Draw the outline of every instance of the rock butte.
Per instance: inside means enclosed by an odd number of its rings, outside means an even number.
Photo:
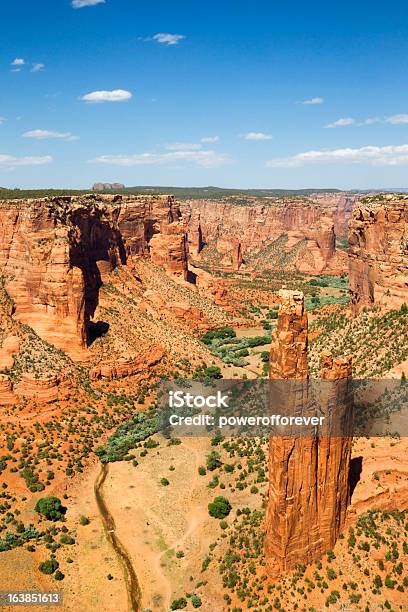
[[[15,319],[32,327],[39,336],[64,351],[74,359],[84,359],[89,338],[89,328],[98,303],[98,293],[103,282],[115,267],[130,265],[134,256],[143,256],[164,267],[169,274],[184,280],[187,275],[187,261],[186,238],[178,205],[172,196],[143,196],[88,195],[76,197],[63,197],[28,200],[0,201],[0,274],[4,277],[5,287],[13,302],[13,315]]]
[[[359,312],[365,307],[379,306],[389,308],[398,308],[407,301],[408,283],[408,195],[383,195],[375,197],[365,198],[359,206],[353,212],[349,226],[349,276],[351,305],[354,312]]]
[[[265,548],[266,567],[269,575],[275,577],[298,564],[308,563],[320,557],[323,553],[332,548],[344,524],[350,493],[348,480],[351,449],[352,401],[350,387],[352,364],[351,357],[333,359],[329,353],[322,353],[322,380],[330,383],[321,383],[320,409],[326,417],[334,410],[338,421],[344,419],[343,437],[330,436],[330,425],[319,429],[319,436],[305,435],[301,436],[271,437],[269,453],[269,486],[266,521]],[[282,290],[280,294],[281,303],[276,329],[273,335],[270,357],[270,373],[272,394],[275,386],[283,401],[286,414],[314,414],[309,395],[311,382],[308,378],[307,354],[308,348],[308,324],[307,315],[304,311],[304,298],[301,292]]]

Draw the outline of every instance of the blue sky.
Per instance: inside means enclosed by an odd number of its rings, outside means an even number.
[[[173,185],[282,188],[323,187],[355,188],[408,187],[408,4],[403,2],[370,0],[330,2],[212,0],[15,0],[2,3],[2,36],[0,40],[0,186],[16,187],[89,187],[94,181],[119,181],[129,185]]]

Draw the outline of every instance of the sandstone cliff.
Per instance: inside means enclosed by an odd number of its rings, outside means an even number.
[[[220,268],[238,270],[244,262],[249,270],[256,265],[257,254],[264,250],[271,248],[280,237],[286,237],[277,250],[286,252],[297,251],[298,256],[293,258],[293,267],[305,272],[318,273],[325,271],[342,272],[345,266],[344,254],[336,252],[335,216],[337,209],[334,204],[317,203],[306,199],[265,199],[265,204],[260,204],[258,199],[245,206],[222,201],[193,200],[183,207],[183,213],[188,233],[189,250],[193,258],[205,257],[206,253],[202,246],[207,245],[219,255],[218,261],[212,261]]]
[[[375,196],[364,199],[354,211],[349,225],[349,276],[351,303],[353,311],[358,312],[364,307],[379,306],[389,308],[398,308],[407,301],[408,283],[408,195],[393,195]]]
[[[329,354],[324,354],[322,360],[322,381],[329,381],[318,384],[317,391],[319,398],[319,415],[324,414],[326,421],[317,434],[311,429],[298,436],[293,429],[290,435],[274,436],[270,438],[269,462],[269,487],[267,509],[265,544],[266,567],[270,576],[275,577],[298,564],[308,563],[316,559],[333,546],[344,524],[346,510],[349,502],[349,490],[348,479],[351,450],[351,436],[333,437],[333,428],[341,422],[345,433],[351,432],[352,407],[350,394],[351,358],[333,360]],[[273,397],[278,399],[287,414],[313,415],[315,410],[311,397],[312,385],[308,378],[307,356],[308,340],[308,324],[301,293],[282,290],[280,294],[281,302],[276,329],[274,333],[270,358],[270,374]],[[274,385],[278,392],[273,393]]]
[[[187,269],[186,240],[179,209],[172,196],[129,197],[92,195],[88,196],[0,202],[0,274],[4,279],[5,287],[13,302],[13,314],[15,319],[32,327],[39,336],[65,351],[74,358],[81,359],[90,338],[89,327],[98,304],[99,289],[109,273],[118,266],[126,266],[134,256],[145,256],[162,266],[171,274],[185,278]]]

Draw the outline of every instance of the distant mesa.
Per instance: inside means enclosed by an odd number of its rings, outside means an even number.
[[[117,191],[125,189],[125,185],[121,183],[106,183],[98,182],[93,184],[92,189],[94,191],[100,192],[105,191]]]

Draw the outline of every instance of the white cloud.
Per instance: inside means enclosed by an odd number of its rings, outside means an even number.
[[[395,124],[404,124],[408,123],[408,114],[399,114],[388,117],[385,119],[386,123]]]
[[[21,58],[15,58],[11,63],[12,66],[20,66],[25,65],[25,60]]]
[[[372,125],[378,123],[382,121],[381,118],[377,117],[370,117],[356,124],[359,126]]]
[[[4,123],[6,120],[6,118],[1,116],[0,117],[0,125]]]
[[[212,137],[205,137],[201,138],[201,142],[204,143],[214,143],[219,142],[220,139],[219,136],[214,136]]]
[[[83,8],[83,7],[92,6],[102,3],[105,3],[105,0],[72,0],[71,4],[74,9]]]
[[[103,90],[91,92],[81,97],[81,100],[91,103],[114,102],[121,102],[129,100],[132,98],[132,93],[128,91],[120,89],[115,90],[110,90],[112,91]]]
[[[320,97],[313,97],[313,98],[302,101],[301,104],[306,105],[319,105],[324,103],[324,98]]]
[[[402,145],[376,146],[366,146],[358,148],[312,150],[289,157],[285,158],[278,158],[270,160],[266,163],[267,167],[279,168],[288,167],[298,167],[310,164],[352,163],[354,164],[367,163],[371,165],[408,165],[408,144]]]
[[[31,69],[31,72],[37,72],[41,71],[45,68],[45,64],[41,63],[34,63]]]
[[[185,162],[195,164],[202,167],[208,168],[221,166],[231,162],[230,158],[226,155],[217,153],[211,150],[185,151],[175,151],[163,153],[146,153],[130,155],[102,155],[89,162],[128,167],[143,165],[150,166],[172,164],[172,165]]]
[[[10,169],[19,166],[29,166],[42,165],[50,163],[54,160],[51,156],[33,157],[18,157],[7,155],[0,155],[0,168],[6,168]]]
[[[49,138],[58,139],[62,139],[67,141],[71,141],[79,139],[79,137],[72,134],[72,133],[68,132],[48,131],[50,130],[34,129],[36,130],[27,131],[21,135],[26,138],[43,139],[51,139]]]
[[[173,151],[194,150],[198,150],[202,149],[202,145],[198,143],[170,143],[172,144],[167,144],[165,148],[168,150]]]
[[[260,132],[249,132],[241,135],[241,139],[242,138],[249,141],[261,141],[270,140],[272,139],[272,135]]]
[[[169,45],[177,45],[181,40],[186,39],[184,35],[165,33],[158,33],[153,36],[153,40],[157,41],[159,43]]]
[[[352,118],[340,118],[334,122],[326,125],[325,128],[334,128],[343,126],[347,126],[351,125],[355,123],[355,120]]]

